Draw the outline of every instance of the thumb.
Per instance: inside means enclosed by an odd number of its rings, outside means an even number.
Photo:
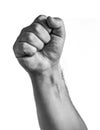
[[[65,29],[63,21],[59,18],[55,17],[54,18],[49,16],[48,18],[47,16],[47,22],[48,26],[52,29],[52,33],[50,34],[53,34],[63,38],[65,38]]]

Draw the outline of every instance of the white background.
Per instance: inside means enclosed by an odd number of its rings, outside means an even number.
[[[12,48],[13,45],[22,28],[30,24],[34,19],[37,15],[43,14],[53,16],[60,17],[64,20],[66,28],[66,40],[62,56],[61,63],[64,74],[65,79],[70,93],[71,98],[75,106],[82,117],[88,126],[89,130],[99,130],[100,128],[100,68],[100,5],[99,1],[94,0],[88,1],[90,0],[49,0],[51,1],[45,0],[7,0],[2,0],[0,3],[0,130],[39,130],[39,127],[37,119],[35,104],[33,94],[31,82],[29,77],[27,73],[22,68],[18,63],[14,55]]]

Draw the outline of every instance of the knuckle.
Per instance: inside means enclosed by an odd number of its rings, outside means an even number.
[[[21,33],[26,31],[26,27],[22,29],[21,32]]]
[[[23,42],[27,41],[25,42],[31,42],[33,38],[33,34],[32,36],[33,33],[29,32],[23,32],[20,37],[19,41],[25,41]]]
[[[19,43],[16,50],[18,50],[18,52],[22,52],[23,51],[24,53],[25,47],[25,42],[20,42],[22,43]]]
[[[25,42],[24,41],[21,45],[21,51],[24,53],[26,53],[28,48],[27,45],[29,44]]]
[[[42,15],[40,15],[34,20],[36,21],[40,21],[45,18],[46,20],[47,17],[46,16],[41,14]]]
[[[45,16],[47,15],[42,15],[42,14],[38,16],[39,21],[40,20],[47,17]]]
[[[40,31],[40,24],[38,23],[34,23],[34,29],[37,33],[38,32]]]
[[[39,20],[41,20],[41,17],[43,17],[43,15],[40,15],[36,18]]]
[[[32,41],[32,33],[31,32],[27,32],[26,35],[28,40],[31,41]]]
[[[22,50],[24,50],[26,46],[24,41],[23,43],[22,41],[21,46]]]
[[[31,31],[31,27],[30,26],[26,26],[28,27],[24,27],[21,31],[21,34],[25,32],[27,32]]]
[[[16,56],[17,57],[19,57],[25,54],[27,49],[26,43],[24,42],[18,42],[14,44],[13,49]]]

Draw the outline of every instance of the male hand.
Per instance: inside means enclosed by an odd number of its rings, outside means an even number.
[[[22,30],[15,43],[13,47],[15,54],[20,64],[29,72],[41,72],[53,67],[59,64],[59,61],[62,51],[65,38],[65,30],[63,21],[59,18],[45,17],[47,16],[41,15],[37,17],[31,25],[23,29]]]

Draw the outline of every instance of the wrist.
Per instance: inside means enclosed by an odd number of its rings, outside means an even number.
[[[29,74],[31,78],[37,78],[42,76],[43,77],[47,77],[51,75],[55,75],[55,73],[61,73],[61,68],[59,63],[43,71],[38,71],[30,72]]]
[[[30,76],[30,77],[32,81],[34,87],[35,85],[40,87],[44,86],[48,87],[49,86],[56,86],[54,85],[59,84],[61,87],[63,83],[64,84],[62,76],[62,73],[61,68],[59,64],[57,64],[57,65],[50,68],[44,71],[40,72],[31,73]]]

